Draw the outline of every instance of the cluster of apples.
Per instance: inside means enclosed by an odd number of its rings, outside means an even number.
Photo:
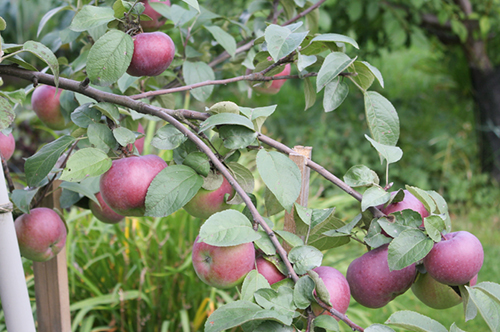
[[[368,252],[352,261],[347,271],[346,277],[349,283],[352,297],[361,305],[371,308],[378,308],[382,307],[411,288],[413,292],[422,302],[430,307],[438,309],[445,309],[459,304],[462,300],[457,286],[468,284],[473,286],[477,280],[477,275],[483,264],[484,254],[480,241],[471,233],[464,231],[445,234],[440,242],[434,244],[432,249],[422,262],[423,269],[417,269],[415,263],[401,270],[390,271],[387,261],[388,251],[388,245],[384,245]],[[430,215],[423,204],[413,195],[405,189],[405,195],[402,201],[389,205],[381,210],[387,214],[409,209],[419,212],[423,219]]]

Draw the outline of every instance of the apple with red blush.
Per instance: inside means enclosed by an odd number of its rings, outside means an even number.
[[[207,219],[213,214],[230,208],[230,205],[226,203],[226,194],[228,201],[234,196],[235,192],[234,188],[230,184],[224,176],[222,183],[217,189],[211,190],[200,188],[193,198],[183,207],[192,216],[202,219]]]
[[[480,270],[484,260],[484,253],[482,245],[478,238],[469,232],[465,231],[460,231],[445,234],[440,242],[435,243],[432,249],[423,260],[423,264],[428,274],[437,281],[446,285],[457,286],[467,284]]]
[[[380,205],[379,209],[386,215],[402,211],[408,209],[418,212],[422,217],[422,222],[421,226],[424,226],[424,218],[428,217],[431,214],[426,209],[423,203],[408,190],[403,190],[404,194],[404,198],[400,201],[395,203],[391,203],[385,207]],[[391,197],[394,197],[398,192],[398,191],[391,192]]]
[[[13,134],[11,133],[8,135],[3,134],[5,133],[0,132],[0,154],[5,161],[9,160],[12,156],[14,152],[15,148],[15,140]]]
[[[282,280],[286,278],[286,276],[280,272],[276,266],[272,262],[265,258],[261,256],[256,258],[256,269],[269,283],[271,285]]]
[[[170,0],[165,1],[155,0],[143,0],[144,6],[144,10],[142,14],[146,15],[152,19],[147,21],[142,19],[140,23],[143,29],[143,30],[149,32],[158,30],[162,26],[163,26],[166,20],[163,16],[152,8],[150,4],[152,2],[162,3],[170,6]]]
[[[344,275],[335,268],[328,266],[320,266],[313,269],[318,275],[325,285],[330,295],[330,303],[332,304],[332,308],[343,314],[346,313],[349,306],[351,296],[349,283]],[[323,314],[327,314],[332,316],[338,320],[338,318],[329,313],[318,304],[316,303],[312,303],[311,308],[316,316]]]
[[[199,235],[193,244],[192,259],[194,269],[198,277],[205,283],[210,286],[222,289],[231,288],[241,283],[245,277],[255,266],[255,248],[252,242],[231,246],[214,246],[200,241]]]
[[[32,95],[31,100],[32,109],[44,124],[51,129],[56,130],[60,130],[65,129],[68,125],[61,111],[60,96],[63,89],[58,89],[56,94],[56,88],[48,85],[38,85],[35,89]]]
[[[89,200],[89,208],[94,216],[99,220],[105,223],[114,224],[119,222],[124,219],[124,216],[117,213],[110,208],[103,199],[101,193],[99,192],[95,194],[95,195],[99,203],[98,205],[94,200]]]
[[[54,210],[43,207],[31,209],[29,213],[23,214],[16,218],[15,223],[15,228],[20,250],[22,256],[33,261],[42,262],[50,260],[58,254],[63,248],[66,242],[67,232],[66,226],[62,219]]]
[[[161,74],[169,67],[175,56],[175,46],[171,38],[166,34],[162,32],[147,32],[138,34],[133,37],[134,43],[134,49],[130,65],[127,70],[127,73],[132,76],[157,76]]]
[[[384,306],[398,296],[404,293],[410,288],[414,281],[416,276],[416,270],[415,263],[400,270],[390,271],[388,264],[388,245],[383,245],[366,253],[352,261],[347,270],[346,277],[350,287],[352,297],[360,304],[369,308],[379,308]]]
[[[111,168],[100,176],[100,193],[104,201],[115,212],[123,216],[144,216],[145,208],[145,200],[149,186],[156,175],[168,165],[161,157],[154,155],[146,155],[144,156],[134,156],[113,160]]]
[[[276,79],[269,82],[266,82],[261,85],[254,86],[253,88],[254,90],[264,94],[277,94],[280,90],[281,88],[287,80],[288,79]],[[291,71],[291,67],[290,63],[287,63],[281,72],[273,76],[273,77],[290,75]]]

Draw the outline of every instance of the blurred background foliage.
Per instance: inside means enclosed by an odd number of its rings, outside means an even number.
[[[375,82],[373,88],[388,98],[398,111],[401,125],[400,147],[404,150],[403,160],[390,167],[390,180],[396,190],[406,184],[439,191],[449,203],[455,230],[461,229],[471,231],[482,240],[486,253],[485,264],[478,279],[498,282],[499,268],[495,261],[500,252],[497,239],[500,234],[499,184],[482,167],[478,153],[478,127],[467,62],[464,54],[405,20],[393,21],[399,12],[377,11],[377,15],[368,18],[370,7],[383,1],[352,0],[348,2],[329,0],[319,13],[318,32],[332,32],[350,35],[360,44],[360,50],[346,49],[350,56],[358,55],[379,69],[384,77],[385,89]],[[117,225],[106,225],[99,222],[86,210],[72,209],[65,212],[69,228],[68,251],[70,292],[72,307],[73,331],[198,331],[207,314],[219,305],[237,297],[236,290],[222,291],[212,289],[198,280],[191,265],[190,250],[201,223],[181,210],[165,218],[129,218]],[[385,170],[376,152],[364,137],[367,132],[362,95],[354,88],[339,109],[325,114],[319,97],[314,106],[304,112],[303,88],[300,79],[286,82],[277,95],[262,95],[250,90],[246,83],[217,87],[206,106],[192,101],[191,108],[202,111],[216,101],[231,100],[245,107],[279,105],[276,112],[266,122],[264,133],[290,146],[304,145],[313,147],[313,159],[340,177],[352,166],[363,163],[374,169],[385,184]],[[6,43],[22,43],[28,39],[41,41],[70,62],[78,56],[80,44],[61,45],[57,30],[67,27],[73,12],[67,11],[55,15],[37,37],[38,25],[42,16],[50,9],[68,4],[57,0],[0,0],[0,15],[6,19],[8,29],[1,34]],[[384,308],[376,310],[367,309],[353,303],[349,311],[350,318],[362,325],[384,321],[395,310],[410,309],[422,312],[449,326],[454,320],[465,331],[484,331],[486,327],[480,318],[464,324],[461,306],[442,311],[425,308],[409,291]],[[27,102],[16,110],[18,115],[14,132],[19,146],[10,169],[14,173],[22,169],[23,159],[33,154],[41,143],[53,140],[52,132],[42,131]],[[311,207],[337,207],[337,215],[347,221],[357,213],[354,200],[313,173],[311,181]],[[324,261],[344,272],[351,261],[365,250],[355,243],[327,252]],[[215,12],[236,17],[251,1],[236,0],[228,7],[226,2],[205,0],[199,3]],[[2,89],[11,90],[26,86],[26,82],[4,78]],[[25,269],[31,296],[34,300],[33,279],[30,262],[25,260]],[[176,96],[176,107],[183,107],[183,96]],[[0,332],[6,328],[0,312]],[[450,2],[433,0],[433,5]],[[262,194],[262,187],[255,192],[259,198]],[[252,157],[244,155],[251,164]]]

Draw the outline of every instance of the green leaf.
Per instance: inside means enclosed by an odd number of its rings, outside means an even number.
[[[500,312],[500,301],[496,300],[481,290],[474,287],[465,286],[469,293],[470,298],[477,308],[479,312],[488,325],[492,331],[500,331],[500,315],[497,314]]]
[[[257,154],[256,160],[257,168],[262,179],[266,185],[283,207],[290,213],[294,203],[299,196],[301,188],[301,176],[297,165],[286,156],[280,153],[272,151],[271,152],[261,149]]]
[[[323,103],[323,107],[325,112],[330,112],[334,110],[340,106],[343,102],[347,96],[349,92],[349,88],[347,84],[340,77],[336,77],[334,80],[326,85],[324,94]]]
[[[467,332],[457,327],[455,323],[453,323],[450,327],[450,332]]]
[[[178,147],[187,140],[187,137],[171,124],[167,124],[159,129],[156,133],[152,140],[151,145],[161,150],[172,150]]]
[[[288,287],[282,286],[276,291],[272,289],[266,288],[255,291],[254,297],[257,303],[265,309],[273,311],[278,315],[280,321],[286,325],[290,325],[295,314],[295,307],[293,301],[293,290]]]
[[[403,152],[400,147],[379,143],[365,134],[365,137],[372,145],[382,157],[386,160],[388,164],[394,163],[398,161],[402,158],[403,154]]]
[[[241,289],[241,294],[240,299],[246,301],[253,301],[254,297],[254,293],[258,290],[264,288],[271,288],[270,284],[264,276],[259,273],[254,269],[247,274],[243,282]]]
[[[377,185],[373,185],[367,189],[364,193],[362,198],[361,207],[362,211],[364,211],[370,207],[380,205],[386,203],[391,197],[390,193],[385,191],[384,189]]]
[[[381,324],[375,324],[371,325],[365,329],[365,332],[395,332],[392,328],[385,326]]]
[[[62,6],[51,9],[50,11],[49,11],[42,17],[38,26],[37,33],[37,37],[39,37],[42,30],[48,21],[56,14],[65,10],[70,10],[73,8],[70,6]]]
[[[364,242],[368,244],[369,246],[373,248],[377,248],[382,245],[387,243],[391,243],[392,239],[383,234],[381,234],[381,227],[377,219],[373,219],[370,224],[367,234],[364,239]]]
[[[350,69],[350,71],[352,71],[356,73],[356,75],[351,76],[351,79],[359,85],[362,89],[367,90],[372,84],[375,78],[375,76],[365,63],[360,61],[355,61]]]
[[[37,193],[39,188],[37,188],[30,190],[16,189],[12,192],[10,197],[15,206],[24,213],[29,213],[30,209],[30,205],[32,200]]]
[[[195,9],[199,12],[200,12],[200,8],[197,0],[182,0],[190,6]]]
[[[127,70],[131,62],[134,49],[134,44],[131,36],[119,30],[111,30],[97,40],[90,50],[87,60],[87,73],[90,80],[95,85],[106,86],[116,82]]]
[[[250,145],[257,139],[258,133],[251,129],[238,125],[224,125],[219,128],[219,135],[223,142],[224,147],[230,150],[234,150],[241,149],[245,148]]]
[[[168,216],[182,207],[192,199],[203,185],[203,181],[202,177],[189,167],[181,165],[174,165],[165,168],[157,174],[151,183],[147,192],[145,205],[146,207],[145,215],[149,216],[158,217]]]
[[[385,324],[393,325],[404,329],[408,331],[425,332],[448,332],[448,330],[441,324],[435,320],[421,314],[414,312],[405,310],[403,311],[399,311],[391,315]]]
[[[280,237],[287,243],[292,247],[300,246],[304,246],[304,241],[298,236],[290,232],[282,230],[275,230],[275,233]]]
[[[324,34],[317,36],[311,40],[311,43],[316,42],[337,42],[350,44],[356,48],[359,49],[357,42],[353,39],[349,37],[340,34],[330,33],[326,33],[328,34]]]
[[[465,319],[466,322],[470,320],[475,318],[477,315],[478,309],[472,300],[469,293],[469,288],[465,285],[461,285],[460,284],[459,289],[463,302],[464,315]]]
[[[208,158],[206,154],[202,152],[198,151],[197,152],[193,152],[187,155],[182,164],[191,168],[197,172],[199,174],[205,177],[209,176],[210,170],[210,163]]]
[[[435,242],[440,242],[441,240],[441,234],[445,229],[445,223],[442,217],[438,215],[432,215],[425,218],[424,219],[424,223],[425,229],[427,232],[430,238]]]
[[[294,288],[294,295],[293,297],[295,306],[300,309],[306,309],[314,300],[313,292],[315,287],[315,282],[307,275],[300,278],[297,282]]]
[[[251,171],[244,166],[236,162],[228,162],[227,165],[230,172],[246,193],[252,193],[255,186],[255,182],[254,177]],[[244,203],[240,195],[236,193],[232,199],[227,202],[229,204],[239,204]]]
[[[411,228],[411,227],[394,222],[390,222],[385,218],[383,217],[377,220],[378,223],[385,232],[390,236],[394,238],[398,237],[402,232],[406,230]]]
[[[214,246],[233,246],[254,241],[260,238],[262,236],[253,230],[250,220],[240,212],[235,210],[226,210],[214,214],[201,226],[199,236],[201,241]]]
[[[69,157],[65,168],[59,180],[74,182],[78,182],[90,177],[98,176],[106,172],[111,167],[112,163],[111,159],[101,150],[94,148],[86,148],[79,150]]]
[[[365,61],[360,62],[363,63],[372,73],[379,82],[382,87],[383,89],[384,87],[384,81],[381,72],[375,67],[371,65],[367,62]]]
[[[28,184],[31,187],[36,187],[50,173],[62,154],[76,139],[69,135],[65,135],[44,146],[35,154],[27,159],[25,163],[25,172]]]
[[[211,314],[206,321],[205,326],[205,332],[220,332],[243,324],[250,321],[271,319],[280,321],[280,315],[273,310],[267,310],[256,304],[248,301],[239,300],[237,301],[228,303],[220,307]]]
[[[393,105],[384,97],[378,93],[373,91],[369,91],[364,94],[365,104],[365,111],[368,124],[373,137],[379,143],[394,146],[398,142],[400,131],[398,115]]]
[[[357,58],[352,59],[348,57],[345,53],[341,52],[331,52],[325,59],[318,73],[316,82],[317,88],[315,89],[319,92],[329,83],[333,81],[336,77],[350,66]]]
[[[344,222],[340,219],[336,218],[332,212],[326,219],[312,228],[309,234],[308,240],[307,244],[315,247],[320,250],[326,250],[344,245],[350,242],[350,238],[349,237],[350,233],[344,234],[337,231],[346,226]]]
[[[82,128],[87,128],[90,124],[94,124],[99,123],[100,119],[101,119],[102,113],[98,110],[94,108],[91,108],[91,104],[87,103],[76,108],[71,114],[71,120],[78,126]]]
[[[0,17],[0,31],[2,31],[6,29],[7,25],[4,19],[2,18],[4,17]]]
[[[492,282],[482,282],[478,284],[473,287],[479,289],[482,291],[486,293],[490,296],[496,299],[496,301],[500,302],[500,284]]]
[[[132,144],[135,142],[136,138],[134,132],[124,127],[118,127],[114,129],[113,129],[112,133],[117,142],[122,146],[127,146],[128,144]]]
[[[54,76],[54,80],[56,87],[58,86],[59,76],[59,64],[57,59],[53,52],[47,47],[41,43],[33,41],[28,41],[23,44],[23,51],[26,51],[32,53],[47,64],[51,70]]]
[[[333,317],[329,315],[320,315],[313,319],[313,326],[316,327],[322,328],[327,332],[335,332],[340,331],[339,329],[339,325],[336,319]]]
[[[3,130],[9,127],[12,122],[14,121],[15,117],[15,113],[13,110],[12,106],[6,98],[0,97],[0,130]]]
[[[91,144],[97,148],[107,152],[110,149],[114,149],[117,143],[114,137],[112,132],[107,125],[100,123],[93,123],[88,126],[87,131],[88,137]]]
[[[220,113],[211,116],[201,124],[199,128],[199,132],[203,132],[211,129],[216,126],[229,124],[234,125],[238,125],[246,127],[254,131],[254,126],[252,122],[246,117],[238,114],[228,113]]]
[[[183,65],[183,72],[186,85],[191,85],[202,82],[214,80],[215,76],[213,69],[204,62],[195,62],[185,61]],[[214,88],[214,85],[207,85],[202,87],[196,88],[191,90],[191,94],[198,100],[203,102],[211,95]]]
[[[83,31],[106,24],[115,19],[114,14],[114,10],[109,7],[99,7],[95,6],[85,5],[75,16],[70,24],[69,28],[74,31]]]
[[[307,245],[294,247],[290,251],[288,257],[291,263],[294,264],[294,269],[297,274],[301,275],[307,273],[307,271],[311,270],[321,265],[323,257],[323,254],[317,248]]]
[[[83,195],[87,197],[95,202],[99,204],[98,200],[95,196],[96,191],[94,189],[96,181],[98,186],[99,179],[96,175],[95,179],[91,178],[86,179],[80,183],[74,182],[62,182],[60,185],[61,188],[69,190]]]
[[[368,187],[374,185],[378,185],[380,181],[378,175],[374,171],[363,165],[355,165],[349,169],[343,178],[347,185],[351,187],[363,187],[367,186]]]
[[[98,110],[107,117],[112,120],[116,124],[120,123],[119,122],[120,114],[117,106],[114,104],[107,102],[100,102],[97,104],[92,106],[92,108],[96,108]]]
[[[390,271],[396,270],[400,270],[422,259],[430,252],[434,245],[434,241],[427,237],[422,231],[415,229],[408,229],[403,231],[400,235],[391,242],[388,249],[388,263]]]
[[[232,36],[218,26],[204,26],[212,35],[214,38],[228,53],[232,57],[235,55],[236,51],[236,42],[233,36]]]
[[[301,32],[293,33],[289,28],[283,27],[274,24],[270,24],[265,30],[265,38],[267,45],[269,53],[275,62],[284,57],[288,55],[298,48],[309,32]]]
[[[239,110],[254,123],[256,131],[260,132],[263,124],[266,119],[275,112],[277,105],[272,105],[270,106],[254,108],[240,107]]]
[[[315,91],[312,83],[310,78],[306,78],[302,81],[304,81],[304,85],[305,103],[305,110],[309,109],[311,107],[315,104],[316,98],[316,91]]]
[[[316,293],[320,300],[324,302],[326,304],[331,306],[332,304],[330,301],[330,295],[328,290],[324,282],[314,270],[311,270],[307,272],[307,273],[315,283],[315,287]]]
[[[300,53],[298,53],[298,56],[297,67],[299,71],[300,72],[301,72],[308,67],[314,64],[317,60],[317,56],[313,55],[304,55]]]
[[[276,248],[265,231],[261,230],[257,231],[261,236],[259,239],[254,241],[254,244],[267,255],[272,255],[276,254]]]
[[[431,195],[426,191],[419,188],[407,185],[406,184],[406,189],[411,193],[419,200],[423,203],[427,211],[431,213],[436,210],[436,203]]]

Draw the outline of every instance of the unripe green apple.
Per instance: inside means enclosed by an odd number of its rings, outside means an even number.
[[[61,111],[60,100],[59,100],[62,89],[59,88],[56,95],[56,88],[48,85],[39,85],[34,91],[32,95],[31,102],[32,108],[42,122],[48,127],[54,130],[61,130],[66,128],[67,126],[66,122]]]
[[[51,209],[42,207],[30,209],[30,214],[23,214],[15,219],[15,227],[21,254],[24,257],[33,261],[43,262],[51,259],[57,255],[64,247],[66,240],[67,232],[65,224],[57,213]]]
[[[0,134],[0,153],[4,160],[9,160],[12,156],[14,152],[15,148],[15,140],[12,133],[8,134],[10,135],[4,135],[1,131]]]
[[[459,293],[458,288],[455,289],[451,286],[440,283],[431,277],[429,273],[419,274],[411,289],[412,291],[419,300],[428,306],[435,309],[445,309],[450,308],[459,304],[462,302],[462,298]],[[470,286],[476,285],[477,280],[477,274],[470,282]]]
[[[226,194],[229,194],[228,199],[232,198],[235,192],[233,188],[229,183],[225,177],[223,177],[223,181],[219,188],[212,190],[208,190],[200,188],[196,195],[183,207],[192,216],[203,219],[207,219],[213,214],[230,208],[230,205],[226,203]]]
[[[133,37],[134,41],[134,50],[131,62],[127,70],[127,73],[132,76],[157,76],[161,74],[169,67],[175,56],[175,46],[171,38],[166,34],[162,32],[151,32],[149,33],[141,33]]]
[[[148,188],[155,176],[163,169],[167,166],[166,162],[161,158],[155,155],[148,155],[144,156],[135,156],[114,160],[110,169],[100,177],[100,192],[102,197],[109,207],[117,213],[123,216],[144,216],[145,208],[145,201]]]
[[[252,242],[233,246],[223,247],[213,246],[203,242],[199,242],[199,235],[193,244],[192,259],[194,269],[199,278],[205,283],[213,287],[224,289],[233,287],[241,283],[245,277],[255,266],[255,248]]]

